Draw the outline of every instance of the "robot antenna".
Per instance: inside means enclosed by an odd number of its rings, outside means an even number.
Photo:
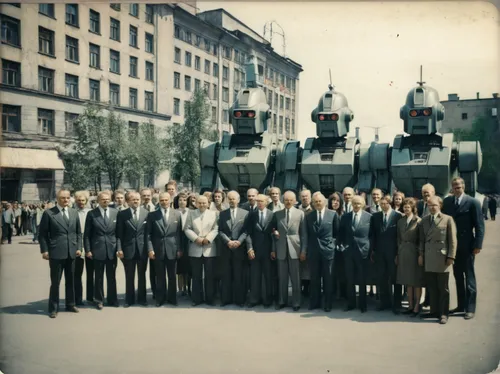
[[[423,84],[427,83],[423,81],[423,79],[422,64],[420,67],[420,81],[416,83],[419,84],[421,86],[423,86]]]
[[[331,69],[329,69],[330,84],[328,86],[329,90],[332,91],[333,91],[334,87],[336,87],[332,84]]]

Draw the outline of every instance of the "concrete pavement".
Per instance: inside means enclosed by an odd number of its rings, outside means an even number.
[[[180,306],[156,308],[150,299],[150,307],[104,308],[101,312],[92,307],[82,307],[78,315],[62,311],[54,321],[46,314],[49,285],[49,263],[42,260],[38,245],[31,244],[28,236],[14,239],[13,245],[2,245],[0,269],[1,291],[0,295],[1,341],[0,370],[6,374],[107,373],[202,373],[206,374],[245,373],[388,373],[408,374],[417,373],[461,373],[480,374],[495,371],[500,359],[500,222],[486,221],[487,236],[484,249],[475,261],[479,288],[477,315],[475,319],[466,322],[462,317],[451,317],[447,325],[441,326],[435,321],[424,321],[405,316],[395,316],[390,311],[376,312],[374,302],[370,302],[368,313],[362,314],[358,311],[343,312],[344,302],[337,302],[332,313],[310,312],[304,306],[299,312],[259,308],[249,309],[191,306],[187,299],[181,299]],[[117,270],[118,288],[122,304],[125,287],[123,267],[120,262]],[[453,279],[450,279],[451,308],[456,305]]]

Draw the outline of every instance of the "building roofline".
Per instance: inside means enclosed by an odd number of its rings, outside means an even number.
[[[466,99],[448,100],[443,100],[439,101],[442,103],[447,102],[456,102],[473,101],[483,101],[490,100],[492,101],[499,100],[499,98],[490,97],[492,98],[482,98],[476,99],[478,98],[470,99]]]

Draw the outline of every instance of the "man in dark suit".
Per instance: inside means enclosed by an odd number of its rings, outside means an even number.
[[[159,196],[160,209],[153,212],[148,215],[146,232],[147,246],[149,253],[149,258],[153,260],[156,268],[156,280],[157,284],[156,295],[156,306],[161,307],[166,300],[169,304],[177,306],[177,293],[176,270],[177,259],[183,255],[183,249],[181,244],[182,222],[180,212],[171,207],[170,201],[171,195],[167,192],[161,192]],[[167,290],[166,275],[168,276],[168,290]],[[168,295],[165,297],[165,290]]]
[[[75,305],[74,282],[74,263],[75,257],[80,256],[82,251],[81,245],[82,241],[81,234],[81,228],[77,212],[73,209],[69,208],[70,200],[70,191],[62,189],[57,193],[57,206],[45,211],[40,222],[39,233],[39,241],[43,260],[49,260],[51,283],[48,309],[50,318],[56,318],[59,307],[59,288],[62,272],[64,271],[65,280],[66,310],[71,312],[78,313],[79,311]]]
[[[109,207],[111,197],[109,192],[103,191],[98,194],[98,207],[87,214],[85,228],[84,241],[86,256],[94,260],[95,275],[94,296],[95,301],[99,310],[103,309],[104,295],[103,285],[104,279],[104,271],[106,271],[107,289],[106,297],[108,305],[118,307],[116,276],[117,259],[116,254],[117,250],[116,245],[116,232],[117,210]]]
[[[422,196],[422,200],[419,200],[417,204],[417,210],[418,216],[422,218],[426,216],[430,213],[428,206],[428,201],[431,197],[435,196],[435,189],[433,185],[428,183],[428,184],[423,185],[421,191]]]
[[[453,265],[453,271],[456,284],[458,307],[449,313],[465,312],[465,319],[471,319],[474,317],[476,308],[477,288],[474,265],[475,256],[481,252],[485,231],[484,219],[479,201],[464,193],[465,186],[463,178],[453,178],[452,185],[453,194],[444,199],[443,206],[443,213],[453,217],[457,230],[457,251],[455,261]]]
[[[371,193],[372,203],[370,206],[365,209],[368,213],[373,214],[381,211],[380,201],[381,201],[383,195],[382,190],[378,189],[379,188],[374,188]]]
[[[154,212],[157,208],[152,202],[152,193],[151,189],[147,188],[140,189],[141,201],[141,205],[149,212]],[[156,268],[154,264],[154,260],[149,257],[149,269],[150,285],[153,299],[155,299],[157,286],[156,279]]]
[[[146,294],[146,271],[148,258],[145,237],[146,220],[148,215],[148,211],[140,206],[140,194],[136,192],[129,192],[127,195],[127,203],[130,208],[122,210],[118,213],[116,226],[117,246],[117,254],[124,266],[126,287],[125,307],[135,304],[135,273],[137,268],[138,284],[137,299],[138,303],[145,306],[147,305]]]
[[[245,295],[243,287],[243,266],[246,253],[246,220],[249,212],[238,207],[240,197],[237,191],[230,191],[227,195],[230,208],[221,212],[219,216],[219,236],[222,242],[220,255],[222,262],[221,299],[221,306],[229,305],[233,302],[240,307],[244,305],[245,299]]]
[[[254,188],[250,188],[247,192],[247,202],[243,203],[240,207],[250,212],[257,210],[256,198],[258,194],[258,190]]]
[[[249,214],[247,228],[247,252],[250,263],[250,294],[249,307],[256,306],[262,302],[265,307],[269,307],[272,301],[271,255],[272,249],[272,233],[275,229],[271,224],[273,220],[273,212],[266,208],[268,204],[268,197],[262,194],[256,195],[257,209]],[[262,284],[262,276],[264,276],[265,286],[265,294],[261,299]],[[283,306],[277,305],[277,309],[281,309]]]
[[[334,259],[340,222],[339,216],[333,211],[326,208],[327,198],[322,194],[316,191],[312,198],[315,210],[306,216],[307,235],[305,249],[301,256],[302,262],[307,258],[309,265],[311,277],[309,310],[319,308],[321,303],[321,282],[323,285],[324,304],[323,307],[325,312],[331,311],[333,300],[333,281]]]
[[[347,283],[347,288],[348,304],[344,311],[354,310],[356,303],[356,297],[355,284],[359,283],[359,307],[362,313],[367,312],[366,295],[366,285],[369,266],[370,240],[371,230],[370,232],[371,214],[363,210],[364,204],[364,199],[360,196],[354,196],[351,201],[353,210],[349,213],[343,215],[341,219],[339,233],[339,242],[344,255]]]
[[[371,248],[371,259],[375,264],[375,268],[378,280],[377,287],[380,299],[380,304],[377,308],[379,311],[391,308],[394,314],[399,314],[401,304],[402,286],[396,283],[396,266],[395,259],[397,255],[397,222],[402,217],[401,213],[392,209],[390,196],[384,196],[379,201],[381,211],[373,214],[371,218],[372,241]],[[394,285],[394,294],[392,291],[392,285]]]

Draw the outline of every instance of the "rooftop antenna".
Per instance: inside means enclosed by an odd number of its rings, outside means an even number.
[[[423,86],[423,84],[427,83],[423,81],[423,78],[422,65],[420,65],[420,81],[416,83],[419,84],[421,86]]]
[[[329,69],[330,84],[328,86],[329,90],[332,91],[333,91],[335,86],[332,84],[331,69]]]
[[[270,21],[268,21],[264,26],[263,35],[264,39],[270,40],[269,41],[272,48],[273,35],[276,34],[280,35],[282,37],[283,43],[282,48],[283,46],[283,57],[286,57],[286,38],[284,29],[274,20]],[[273,24],[275,24],[281,31],[281,32],[273,30]],[[265,37],[269,29],[269,39]]]

